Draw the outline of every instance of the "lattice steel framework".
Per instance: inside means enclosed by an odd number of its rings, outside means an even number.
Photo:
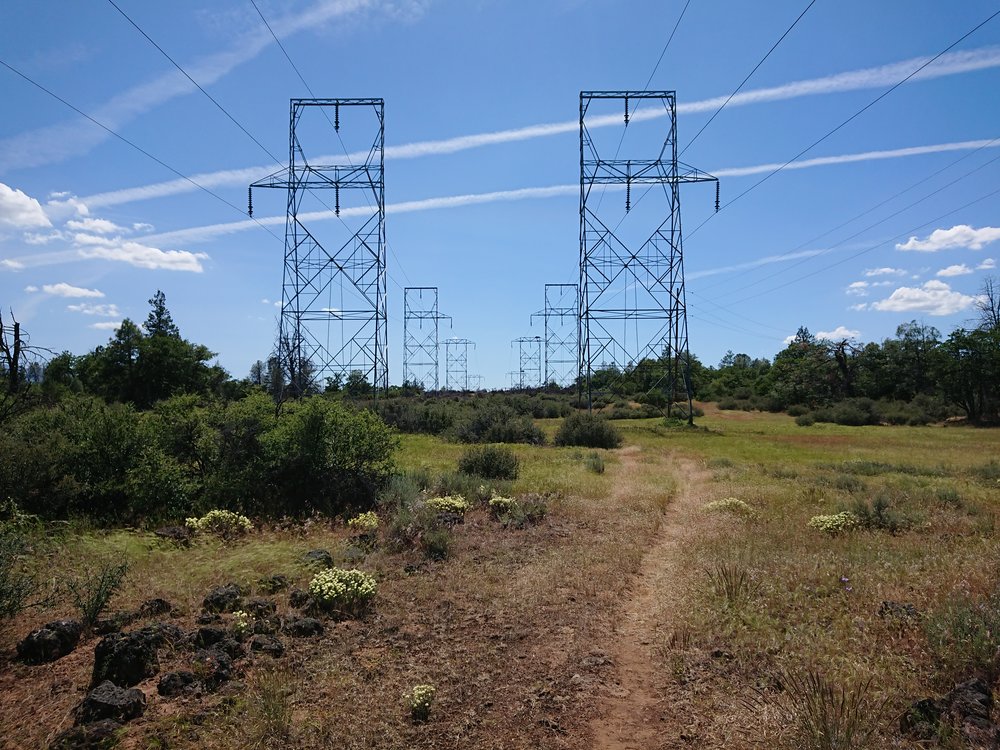
[[[574,383],[578,372],[579,360],[578,318],[579,314],[579,286],[575,284],[554,284],[545,284],[544,307],[542,311],[531,315],[532,324],[536,317],[542,317],[544,322],[544,373],[543,386],[552,383],[565,387]]]
[[[520,337],[512,341],[512,346],[517,343],[519,356],[519,365],[517,373],[517,388],[531,388],[543,386],[542,377],[543,370],[542,363],[543,359],[542,352],[543,339],[537,335],[533,337]]]
[[[405,287],[404,292],[404,317],[403,374],[404,382],[420,385],[424,390],[439,390],[439,328],[441,319],[451,320],[450,316],[440,314],[438,306],[438,287]]]
[[[680,209],[680,185],[684,183],[718,181],[715,177],[677,161],[676,93],[672,91],[582,91],[580,95],[580,268],[579,299],[579,369],[581,388],[586,388],[588,403],[592,401],[592,377],[596,368],[625,369],[644,361],[662,370],[657,383],[664,383],[671,403],[676,395],[686,394],[690,409],[689,357]],[[633,117],[641,104],[647,108],[642,120],[665,121],[662,147],[655,159],[618,158],[626,135],[622,131],[618,149],[610,160],[600,155],[588,123],[588,118],[607,120],[607,100],[617,101],[617,112],[624,112],[624,129],[629,127],[631,103]],[[624,214],[619,201],[603,200],[608,189],[625,189]],[[632,203],[632,186],[648,186],[639,199]],[[651,197],[639,212],[634,209],[647,194]]]
[[[475,348],[475,343],[470,340],[453,337],[445,340],[445,390],[469,390],[470,377],[468,373],[468,351],[469,347]]]
[[[292,99],[290,103],[289,152],[288,167],[250,185],[250,213],[252,214],[252,188],[281,188],[287,191],[287,204],[282,302],[277,349],[279,360],[293,394],[304,392],[311,382],[360,371],[377,393],[388,388],[386,291],[386,255],[384,193],[384,102],[383,98],[329,99]],[[318,141],[332,134],[328,125],[332,123],[340,144],[342,116],[362,145],[354,160],[345,152],[343,156],[324,156],[311,161],[305,147],[315,149],[328,145]],[[369,127],[374,130],[370,144],[363,132]],[[334,212],[338,220],[330,222],[329,211]],[[334,204],[332,210],[328,202],[331,192]]]

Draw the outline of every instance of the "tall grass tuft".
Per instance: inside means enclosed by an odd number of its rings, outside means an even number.
[[[796,736],[796,746],[808,750],[862,750],[873,747],[883,719],[885,701],[879,701],[871,694],[872,679],[850,685],[835,683],[817,671],[807,669],[803,671],[792,671],[781,674],[779,680],[784,689],[777,697],[778,708]]]
[[[755,597],[760,592],[761,584],[751,574],[748,569],[738,563],[720,563],[708,572],[709,581],[715,593],[726,601],[730,606],[736,606],[746,602]]]
[[[292,722],[292,698],[294,694],[294,686],[288,673],[276,670],[266,670],[256,674],[252,679],[251,688],[252,693],[248,706],[248,713],[245,728],[247,739],[246,748],[268,748],[284,746],[290,734]]]
[[[95,572],[87,572],[76,578],[71,578],[66,581],[66,586],[73,604],[80,612],[84,626],[89,627],[95,623],[123,583],[128,574],[129,565],[127,560],[123,559],[119,562],[106,562]]]

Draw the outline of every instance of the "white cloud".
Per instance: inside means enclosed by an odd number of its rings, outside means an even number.
[[[42,291],[49,295],[71,298],[104,298],[104,293],[98,290],[79,287],[64,282],[60,282],[55,284],[47,284],[42,286]]]
[[[868,290],[869,282],[863,281],[857,281],[848,285],[846,289],[846,294],[853,296],[867,296],[869,292]]]
[[[936,276],[941,277],[949,277],[965,275],[973,273],[973,269],[964,264],[955,264],[937,271]]]
[[[38,201],[19,190],[0,182],[0,225],[18,229],[50,228],[51,224],[41,205]]]
[[[868,269],[864,272],[866,277],[870,277],[886,275],[905,275],[907,272],[903,269],[899,269],[891,267],[879,267],[881,268]]]
[[[104,317],[116,317],[120,318],[121,314],[115,304],[93,304],[84,302],[79,304],[68,305],[67,310],[80,313],[86,315],[94,315]]]
[[[193,272],[199,273],[204,270],[201,261],[209,259],[207,254],[176,250],[164,250],[148,245],[118,237],[111,238],[80,233],[74,236],[74,240],[79,256],[88,259],[100,259],[127,263],[137,267],[150,269]]]
[[[101,330],[117,330],[121,325],[123,321],[119,320],[120,321],[104,321],[90,324],[90,328]]]
[[[907,251],[936,252],[945,249],[960,248],[966,248],[977,250],[992,242],[1000,240],[1000,228],[992,227],[984,227],[976,229],[968,225],[957,225],[949,229],[936,229],[925,239],[921,240],[914,236],[905,243],[897,244],[896,249]]]
[[[982,261],[976,268],[976,270],[991,270],[996,268],[996,261],[992,258],[987,258]]]
[[[55,230],[47,233],[26,232],[23,237],[26,244],[33,245],[41,245],[50,243],[51,241],[64,238],[64,235],[61,231]]]
[[[820,331],[815,334],[816,338],[829,341],[838,341],[844,339],[857,339],[860,335],[860,331],[849,329],[842,325],[840,325],[831,331]]]
[[[76,119],[0,140],[0,168],[15,169],[54,163],[86,152],[109,137],[106,131],[90,122]],[[194,85],[178,71],[172,69],[167,73],[135,86],[111,98],[89,112],[94,119],[114,131],[154,108],[172,99],[196,91]],[[185,67],[192,78],[205,87],[218,81],[237,67],[253,59],[274,42],[271,34],[258,25],[255,30],[230,48],[193,61],[185,61]],[[271,19],[270,24],[276,35],[282,38],[303,30],[315,28],[333,19],[351,14],[372,4],[372,0],[321,0],[306,10]]]
[[[38,287],[34,285],[29,285],[24,288],[24,292],[31,293],[35,293],[39,291]]]
[[[148,223],[142,222],[137,222],[132,225],[133,230],[137,232],[150,232],[154,230],[154,225]]]
[[[853,305],[848,308],[853,311],[863,311],[868,309],[868,303],[858,303]]]
[[[21,270],[25,267],[23,262],[13,259],[0,259],[0,266],[10,270]]]
[[[119,226],[113,222],[105,219],[93,218],[84,218],[80,220],[71,220],[66,223],[66,227],[73,230],[88,232],[94,232],[100,234],[108,234],[121,233],[129,230]]]
[[[894,84],[928,61],[926,56],[881,66],[743,92],[731,98],[727,104],[728,108],[765,102],[792,99],[800,97],[882,87]],[[481,133],[465,135],[440,140],[417,142],[387,147],[384,154],[386,159],[410,158],[451,153],[473,148],[576,132],[579,126],[577,119]],[[978,49],[945,54],[909,79],[908,83],[1000,66],[1000,47],[986,47]],[[198,188],[186,180],[179,179],[89,196],[86,200],[95,207],[188,192]],[[819,163],[836,163],[971,148],[1000,145],[986,140],[980,141],[917,147],[910,149],[822,158]],[[191,176],[194,181],[207,187],[234,184],[244,185],[273,171],[271,166],[239,168]],[[679,103],[676,109],[678,114],[710,112],[727,102],[727,95],[693,102]],[[754,174],[772,170],[781,164],[713,171],[717,175]],[[621,115],[617,114],[592,118],[587,123],[590,128],[621,124]],[[633,120],[655,119],[667,115],[661,110],[648,108],[635,113]],[[366,154],[351,154],[352,161],[364,160]],[[3,142],[0,142],[0,164],[3,156]],[[786,168],[803,168],[793,164]],[[318,162],[330,157],[317,157]]]
[[[891,286],[898,282],[895,282],[887,280],[882,281],[871,282],[870,285],[871,288]]]
[[[90,211],[87,205],[81,200],[75,196],[71,196],[66,198],[57,200],[51,199],[45,204],[45,212],[47,216],[51,221],[60,222],[77,217],[84,217],[89,216]]]
[[[935,280],[925,282],[921,287],[899,287],[886,299],[871,303],[871,309],[887,312],[920,312],[936,316],[950,315],[967,309],[975,303],[976,298],[952,290],[947,283]]]

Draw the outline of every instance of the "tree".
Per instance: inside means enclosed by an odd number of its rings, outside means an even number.
[[[166,306],[165,295],[161,290],[157,290],[153,297],[148,301],[151,309],[143,326],[148,336],[156,336],[160,335],[180,338],[180,331],[173,321],[170,313]]]
[[[995,422],[1000,420],[1000,327],[989,330],[977,329],[969,331],[962,329],[955,330],[936,350],[932,365],[935,371],[936,379],[947,398],[960,407],[971,422]]]
[[[984,280],[980,294],[977,299],[975,306],[979,314],[979,329],[984,330],[995,330],[1000,329],[1000,287],[994,277],[988,275]]]

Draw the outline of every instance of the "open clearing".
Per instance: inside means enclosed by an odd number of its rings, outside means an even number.
[[[457,528],[449,560],[429,562],[417,551],[391,552],[383,546],[351,563],[378,576],[379,588],[373,609],[361,620],[332,623],[318,639],[287,639],[280,659],[255,652],[237,662],[237,676],[216,692],[163,699],[153,677],[140,684],[150,704],[144,716],[126,726],[123,748],[341,747],[346,748],[698,748],[796,746],[794,718],[778,688],[785,676],[813,668],[841,686],[870,685],[862,698],[871,705],[872,747],[920,747],[899,735],[897,717],[915,700],[948,691],[956,682],[991,669],[969,645],[948,640],[948,618],[989,598],[1000,579],[996,525],[1000,432],[959,427],[797,427],[789,416],[709,411],[695,430],[665,428],[660,420],[619,421],[626,447],[604,452],[606,473],[587,471],[583,449],[516,447],[523,469],[514,491],[551,493],[546,519],[524,529],[504,528],[479,506]],[[261,577],[282,573],[303,587],[311,575],[301,560],[306,551],[322,547],[345,563],[349,533],[342,523],[264,528],[235,543],[199,542],[183,549],[136,531],[75,534],[39,548],[39,565],[52,579],[123,551],[132,562],[131,576],[111,609],[128,609],[155,595],[176,607],[167,619],[191,631],[208,589],[231,580],[255,591]],[[27,666],[15,660],[14,644],[33,626],[74,613],[66,603],[21,615],[0,635],[0,747],[44,747],[73,721],[72,712],[89,687],[96,637],[51,665]],[[896,525],[828,535],[807,526],[809,519],[884,497]],[[402,436],[401,466],[452,471],[462,447],[426,437]],[[411,724],[402,696],[418,682],[438,688],[428,723]],[[277,744],[266,733],[275,703],[291,710],[290,734]],[[190,654],[181,649],[160,653],[160,673],[183,667]],[[706,503],[731,497],[743,500],[749,511],[708,512]],[[913,604],[914,618],[887,615],[882,603]],[[274,595],[280,614],[290,611],[287,593]]]

